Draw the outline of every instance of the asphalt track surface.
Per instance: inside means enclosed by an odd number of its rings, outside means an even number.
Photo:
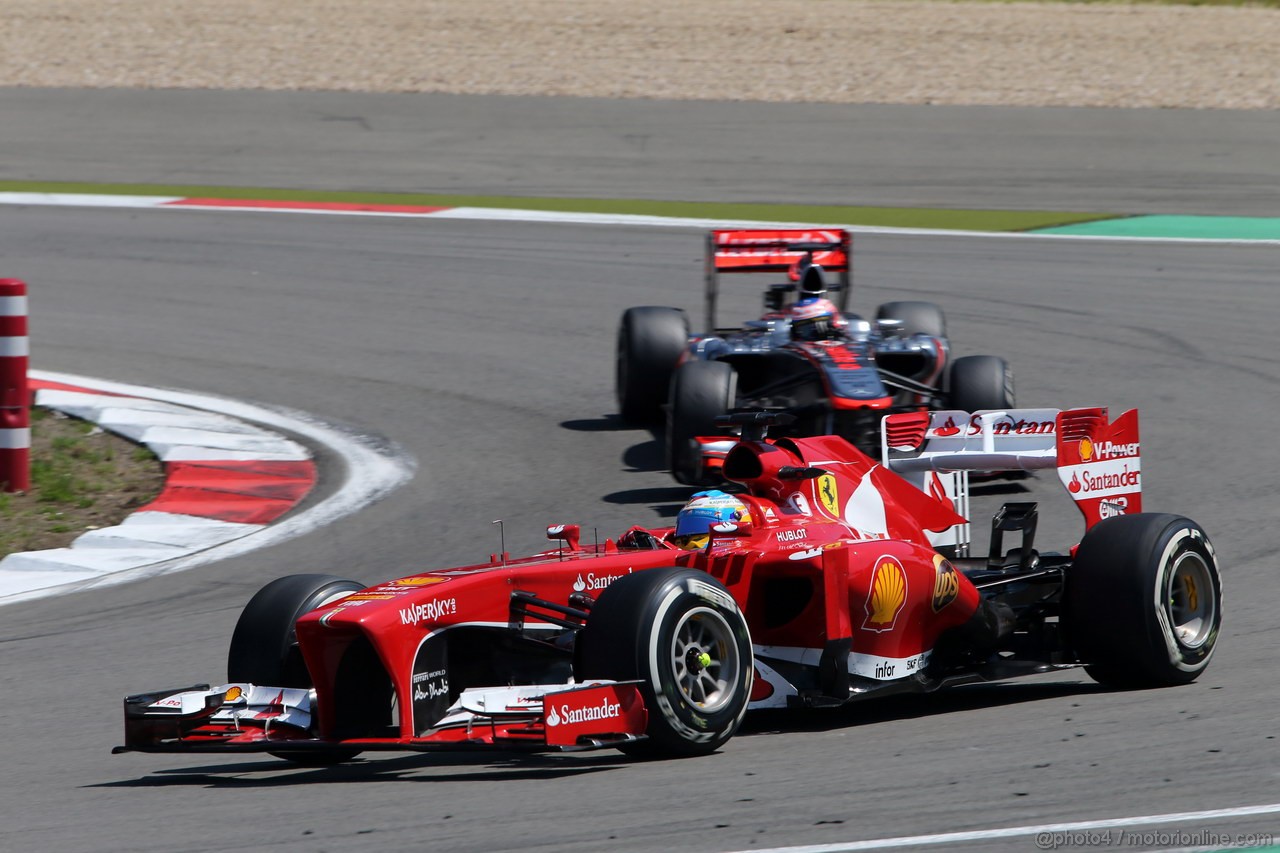
[[[1280,115],[1274,111],[1158,110],[682,102],[457,95],[184,91],[180,90],[53,90],[0,88],[0,180],[213,185],[341,190],[688,201],[1256,216],[1277,216],[1276,140],[1280,138]]]
[[[633,763],[612,752],[547,757],[390,754],[327,770],[294,769],[275,759],[109,755],[121,738],[120,699],[125,693],[222,678],[227,644],[241,606],[262,583],[283,573],[324,570],[370,582],[425,568],[474,561],[499,548],[493,518],[503,518],[509,551],[538,549],[546,523],[577,522],[604,535],[669,518],[688,493],[668,481],[652,434],[620,426],[613,412],[611,349],[619,311],[637,303],[699,308],[701,234],[691,230],[188,211],[75,210],[31,207],[0,210],[2,273],[30,282],[34,366],[287,406],[397,442],[419,460],[416,479],[375,506],[297,540],[181,574],[0,608],[6,771],[0,785],[1,848],[28,850],[181,850],[716,851],[816,844],[1276,803],[1276,794],[1275,564],[1272,468],[1279,316],[1275,247],[872,234],[857,237],[857,306],[902,298],[934,299],[946,308],[957,354],[997,353],[1015,365],[1021,403],[1141,408],[1147,508],[1187,513],[1210,530],[1225,570],[1227,616],[1217,658],[1195,685],[1160,692],[1106,692],[1075,673],[861,706],[839,712],[757,717],[717,755],[692,761]],[[1065,547],[1079,529],[1064,496],[1044,477],[1022,493],[983,496],[977,518],[1004,499],[1042,498],[1042,542]],[[1226,832],[1268,831],[1278,823],[1266,815],[1172,826]],[[1032,836],[973,843],[969,849],[1036,850]],[[99,158],[89,124],[78,128],[85,159]],[[59,179],[35,150],[24,170]],[[750,283],[737,309],[753,311],[758,292]],[[1214,203],[1229,209],[1235,192],[1226,186]],[[624,198],[640,185],[621,181],[612,194]],[[784,192],[761,174],[759,193]],[[1187,167],[1187,185],[1212,178]],[[230,181],[224,174],[191,175],[202,182]],[[104,160],[97,180],[117,180]]]

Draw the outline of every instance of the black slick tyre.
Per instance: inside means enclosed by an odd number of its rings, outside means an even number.
[[[366,588],[362,583],[322,574],[300,574],[282,577],[270,582],[254,595],[243,610],[233,633],[228,656],[228,681],[278,687],[309,688],[314,685],[298,648],[295,623],[300,616],[324,604]],[[358,750],[337,749],[320,752],[289,752],[271,753],[295,763],[313,766],[334,764],[356,757]]]
[[[1015,408],[1013,372],[1003,358],[987,355],[959,357],[953,362],[950,370],[948,386],[948,399],[951,407],[966,412]]]
[[[575,665],[578,679],[638,680],[648,713],[648,739],[621,747],[622,751],[638,757],[684,757],[712,753],[730,739],[740,725],[749,702],[754,671],[751,642],[745,618],[727,589],[708,574],[690,569],[664,568],[640,571],[616,580],[601,594],[576,642]]]
[[[689,361],[678,368],[672,380],[666,434],[666,460],[673,477],[682,484],[698,486],[717,484],[718,478],[705,475],[698,436],[713,436],[722,433],[714,418],[728,413],[733,405],[736,393],[737,374],[729,364],[717,361]]]
[[[655,306],[642,306],[628,309],[622,316],[618,332],[615,363],[616,395],[622,418],[629,423],[641,425],[659,421],[662,406],[666,402],[672,373],[688,344],[689,326],[686,314],[679,309]]]
[[[1221,626],[1221,582],[1214,548],[1201,526],[1179,515],[1144,513],[1107,518],[1086,532],[1066,579],[1064,620],[1068,638],[1091,677],[1105,685],[1121,688],[1168,686],[1191,682],[1205,670],[1212,656]]]
[[[879,305],[876,320],[899,320],[901,334],[910,336],[919,334],[946,339],[946,327],[945,316],[941,308],[934,303],[925,301],[895,301]]]

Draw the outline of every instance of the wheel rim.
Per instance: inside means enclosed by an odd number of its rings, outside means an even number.
[[[675,681],[680,694],[687,703],[706,713],[715,713],[730,703],[734,697],[741,665],[732,628],[721,614],[709,608],[699,607],[684,614],[675,630],[671,650]]]
[[[1179,556],[1168,575],[1165,592],[1165,606],[1174,638],[1181,647],[1193,649],[1202,646],[1211,635],[1216,617],[1216,592],[1211,571],[1202,556],[1194,552],[1188,552]]]

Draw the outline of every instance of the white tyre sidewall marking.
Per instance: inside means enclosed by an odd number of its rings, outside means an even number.
[[[656,709],[680,736],[694,743],[704,743],[721,737],[724,731],[735,729],[745,715],[749,702],[744,702],[741,711],[726,725],[704,731],[692,728],[680,718],[673,706],[661,681],[664,660],[670,653],[668,638],[663,637],[662,627],[671,609],[682,596],[688,594],[705,603],[700,606],[723,619],[729,631],[728,643],[732,653],[739,657],[737,664],[739,668],[730,689],[737,691],[742,689],[743,669],[751,671],[751,660],[742,658],[733,622],[721,611],[726,607],[723,603],[698,592],[695,585],[700,583],[693,579],[685,579],[675,586],[664,596],[656,609],[651,623],[654,627],[648,635],[648,659],[650,683],[655,696]],[[737,612],[735,601],[733,612]]]

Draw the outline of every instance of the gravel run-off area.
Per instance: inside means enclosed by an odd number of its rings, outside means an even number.
[[[640,98],[882,103],[1269,109],[1280,107],[1280,10],[1275,7],[850,0],[222,0],[0,0],[0,86],[344,90]]]

